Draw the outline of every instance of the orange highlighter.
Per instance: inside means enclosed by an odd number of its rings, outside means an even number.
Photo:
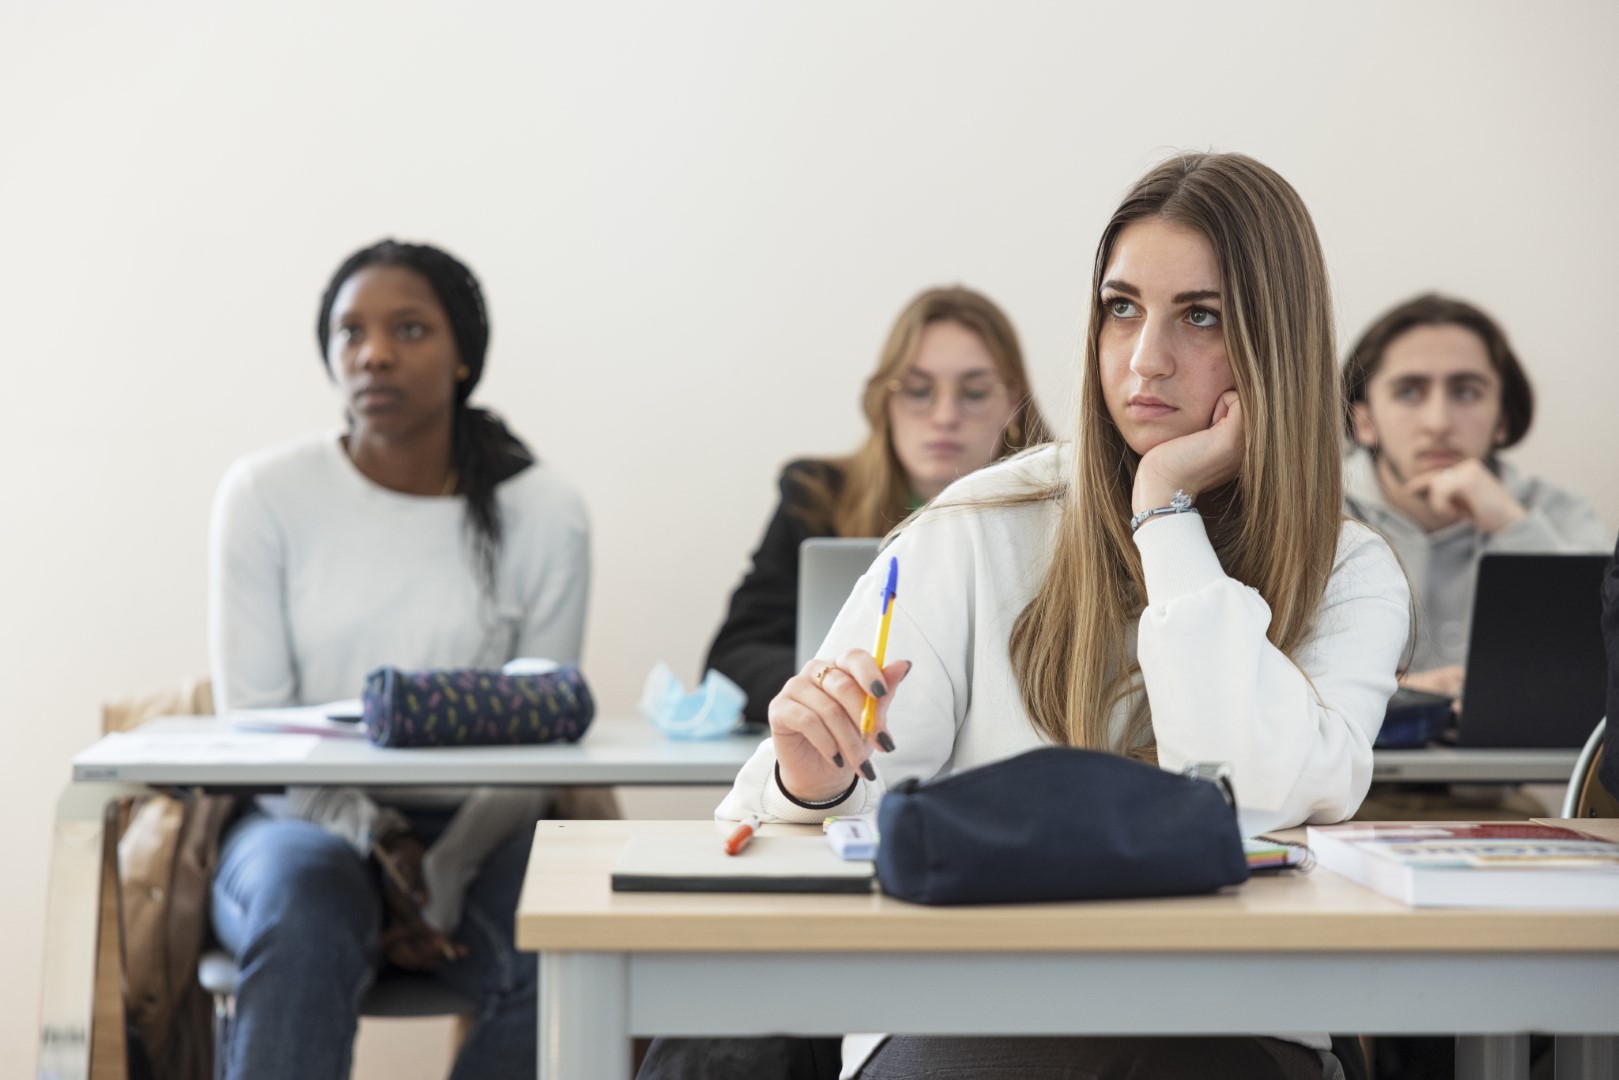
[[[726,840],[723,845],[725,853],[729,856],[736,856],[747,846],[760,826],[760,819],[755,815],[747,815],[733,832]]]
[[[881,595],[881,619],[875,648],[873,656],[880,671],[884,666],[886,650],[897,587],[897,558],[891,557],[886,584]],[[874,732],[877,712],[877,699],[868,692],[865,699],[860,728],[862,738],[869,740]]]

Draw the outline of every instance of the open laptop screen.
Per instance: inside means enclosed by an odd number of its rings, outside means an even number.
[[[1606,659],[1601,632],[1601,589],[1610,557],[1602,554],[1491,554],[1481,560],[1476,590],[1459,731],[1459,745],[1475,747],[1576,748],[1583,746],[1605,709]]]
[[[800,670],[815,654],[859,579],[876,559],[881,543],[879,538],[811,538],[800,545],[795,661],[795,671]]]

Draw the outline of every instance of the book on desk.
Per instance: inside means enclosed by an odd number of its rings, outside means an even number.
[[[1308,845],[1321,866],[1411,906],[1437,906],[1559,909],[1619,909],[1619,845],[1564,827],[1531,822],[1373,822],[1308,827]]]

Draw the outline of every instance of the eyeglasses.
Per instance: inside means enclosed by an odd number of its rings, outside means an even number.
[[[963,416],[973,418],[984,416],[994,409],[999,398],[1006,394],[1008,388],[1000,380],[988,375],[969,376],[959,381],[941,381],[923,376],[912,375],[905,378],[890,380],[888,390],[903,411],[909,415],[924,416],[933,412],[942,393],[949,393]]]

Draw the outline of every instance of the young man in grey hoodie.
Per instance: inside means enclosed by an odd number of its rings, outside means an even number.
[[[1357,445],[1345,462],[1345,511],[1380,530],[1397,552],[1408,574],[1417,614],[1412,657],[1402,685],[1460,699],[1479,561],[1486,552],[1602,552],[1614,541],[1588,501],[1536,478],[1523,476],[1496,455],[1521,440],[1531,426],[1533,390],[1503,332],[1487,314],[1464,302],[1430,294],[1403,303],[1376,320],[1353,348],[1344,372],[1349,434]],[[1422,790],[1374,785],[1358,816],[1367,819],[1523,818],[1544,811],[1535,799],[1502,788]],[[1378,1037],[1375,1058],[1378,1073],[1396,1076],[1452,1075],[1456,1069],[1453,1037]]]
[[[1344,372],[1349,432],[1357,447],[1346,460],[1345,491],[1347,512],[1381,530],[1403,561],[1417,606],[1417,631],[1410,667],[1402,685],[1460,698],[1478,564],[1485,552],[1604,552],[1615,540],[1587,500],[1533,477],[1523,476],[1496,455],[1524,438],[1532,421],[1534,393],[1500,326],[1481,310],[1460,300],[1429,294],[1408,301],[1387,312],[1366,331],[1351,353]]]

